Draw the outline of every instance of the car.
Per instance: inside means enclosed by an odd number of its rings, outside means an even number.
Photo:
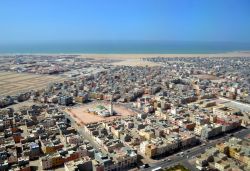
[[[163,169],[161,167],[157,167],[157,168],[150,170],[153,171],[161,171]]]
[[[143,165],[139,167],[141,168],[139,169],[143,169],[147,168]]]
[[[145,168],[149,168],[150,167],[149,164],[145,163],[147,164],[145,164],[139,167],[142,169]]]

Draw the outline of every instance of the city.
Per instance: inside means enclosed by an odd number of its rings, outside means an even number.
[[[116,65],[117,60],[110,59],[83,58],[79,56],[58,56],[14,55],[12,56],[1,56],[0,72],[1,86],[0,112],[1,116],[0,124],[1,138],[1,161],[0,170],[31,170],[35,168],[39,170],[73,170],[96,171],[131,170],[155,170],[165,169],[180,165],[190,170],[226,170],[230,169],[239,170],[248,170],[250,166],[249,148],[250,100],[250,79],[249,75],[250,57],[215,57],[211,58],[195,57],[146,57],[138,59],[141,63],[148,61],[147,66],[136,66]],[[53,80],[44,85],[39,82],[46,77],[53,77]]]
[[[0,2],[0,171],[250,171],[250,9],[250,0],[102,0],[7,0]]]

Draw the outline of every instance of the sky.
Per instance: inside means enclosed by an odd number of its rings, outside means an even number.
[[[111,41],[173,41],[232,42],[250,42],[250,0],[0,0],[0,44],[15,44],[57,42]]]

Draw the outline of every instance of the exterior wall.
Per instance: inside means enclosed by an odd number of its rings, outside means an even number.
[[[22,138],[21,134],[13,134],[13,138],[15,142],[15,143],[19,143]]]
[[[42,169],[47,169],[52,168],[53,164],[52,166],[52,162],[51,159],[46,159],[48,160],[41,160]]]
[[[60,156],[56,156],[58,157],[53,157],[52,160],[52,167],[54,167],[62,165],[64,163],[64,159]]]
[[[186,129],[193,130],[195,128],[195,124],[194,123],[190,123],[185,125]]]
[[[66,162],[78,159],[79,157],[79,153],[77,152],[70,154],[70,156],[66,157],[64,162]]]
[[[31,167],[29,166],[21,168],[17,171],[31,171]]]
[[[70,144],[76,144],[80,143],[80,139],[77,137],[73,137],[75,136],[71,137],[67,137],[66,139],[67,141],[66,142]]]
[[[42,149],[45,154],[48,154],[56,152],[55,151],[54,147],[46,146],[45,145]]]
[[[194,130],[195,135],[196,135],[200,136],[201,134],[202,127],[200,126],[196,126]]]
[[[227,154],[225,155],[229,155],[229,147],[224,145],[222,142],[221,144],[217,144],[216,146],[218,150],[222,153]]]
[[[145,154],[146,156],[151,158],[152,157],[156,156],[157,152],[157,150],[155,146],[153,145],[147,145],[145,148]]]
[[[139,135],[143,137],[148,140],[153,139],[151,138],[155,138],[155,136],[153,132],[151,132],[139,131]]]
[[[10,164],[17,163],[18,160],[16,155],[11,155],[8,159],[8,163]]]
[[[79,149],[78,153],[79,151],[79,157],[83,157],[87,156],[88,152],[87,153],[87,149]]]
[[[236,158],[236,154],[237,152],[235,148],[230,147],[229,150],[229,156],[233,158]]]
[[[38,148],[33,148],[35,149],[31,149],[30,152],[30,158],[32,158],[40,156],[40,149]]]

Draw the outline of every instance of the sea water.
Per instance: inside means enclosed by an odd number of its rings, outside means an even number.
[[[11,45],[0,44],[0,54],[11,53],[18,53],[22,54],[29,53],[44,53],[55,54],[59,53],[66,54],[72,53],[79,54],[79,53],[84,54],[84,53],[89,54],[187,54],[214,53],[218,53],[238,51],[250,51],[250,43],[242,43],[220,42],[184,42],[150,41],[102,41],[98,42],[88,41],[90,42],[84,41],[86,42],[71,42],[43,43],[39,43],[9,44]]]

